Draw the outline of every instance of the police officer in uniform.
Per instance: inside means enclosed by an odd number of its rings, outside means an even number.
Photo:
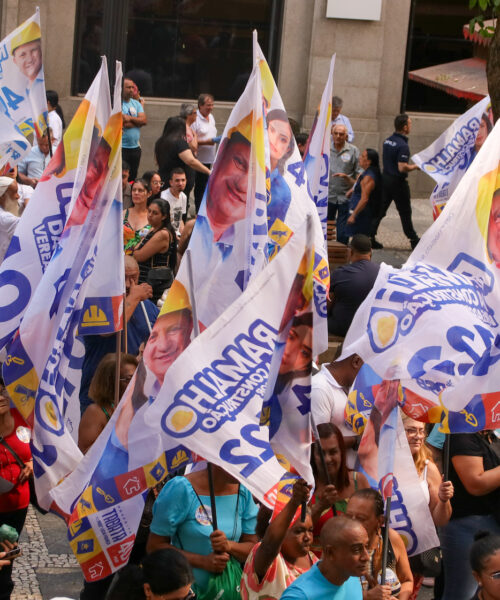
[[[383,203],[379,217],[374,220],[372,231],[372,248],[382,248],[381,244],[374,239],[380,222],[385,216],[390,204],[394,200],[400,217],[404,233],[410,241],[412,249],[417,245],[419,238],[412,224],[412,216],[409,185],[407,179],[408,173],[419,168],[416,164],[408,164],[410,155],[408,143],[408,136],[411,130],[411,118],[406,114],[400,114],[394,119],[395,132],[383,142]]]

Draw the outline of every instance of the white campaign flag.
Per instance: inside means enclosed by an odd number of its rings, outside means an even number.
[[[113,293],[119,307],[123,292],[123,278],[105,275],[101,286],[95,278],[95,263],[104,258],[98,251],[103,238],[107,256],[119,274],[123,274],[121,179],[121,66],[117,64],[113,112],[110,104],[108,75],[105,58],[89,99],[84,101],[65,134],[37,189],[35,201],[46,202],[42,212],[56,213],[58,227],[55,248],[49,240],[50,219],[41,219],[35,205],[17,229],[0,274],[9,277],[22,269],[23,257],[28,262],[31,254],[33,276],[30,281],[22,271],[17,277],[28,281],[20,325],[12,341],[7,344],[7,359],[3,367],[3,375],[11,397],[23,416],[34,427],[32,448],[37,495],[41,505],[47,509],[51,506],[50,490],[78,465],[81,455],[65,417],[69,403],[78,403],[76,385],[71,381],[75,359],[73,349],[77,327],[85,328],[86,322],[84,310],[89,293],[94,299],[95,313],[112,325],[120,326],[120,318],[114,319],[113,302],[110,298],[95,298],[96,289],[103,294]],[[83,183],[79,189],[75,183],[79,168],[83,170]],[[45,247],[45,269],[39,252],[42,235]],[[58,192],[62,187],[68,208],[61,206]],[[116,284],[113,290],[109,286],[109,282]],[[69,151],[76,148],[76,156]]]
[[[309,189],[317,208],[323,228],[323,233],[326,240],[327,224],[329,178],[330,168],[331,118],[333,86],[333,77],[336,55],[334,54],[331,59],[329,73],[321,99],[318,112],[316,114],[308,142],[308,146],[304,158],[304,162],[309,184]]]
[[[11,167],[17,164],[27,153],[31,147],[27,139],[43,133],[47,127],[47,107],[42,52],[42,46],[39,8],[35,14],[24,22],[0,42],[0,168],[8,162]]]
[[[459,182],[477,154],[493,126],[491,115],[491,104],[489,96],[476,104],[464,114],[458,117],[446,131],[428,147],[412,157],[413,161],[426,173],[437,182],[430,198],[435,220],[440,215],[445,205],[451,197]]]
[[[262,402],[268,380],[271,360],[279,338],[280,328],[288,298],[306,248],[306,227],[303,226],[264,271],[251,281],[247,289],[212,325],[193,341],[167,372],[164,382],[155,402],[145,411],[144,420],[151,433],[146,429],[141,436],[149,447],[153,446],[153,431],[160,432],[158,453],[174,439],[210,462],[219,465],[238,479],[260,500],[273,507],[270,497],[285,471],[276,458],[269,442],[269,428],[259,425]]]
[[[498,393],[500,386],[500,219],[500,127],[497,123],[439,218],[427,231],[405,265],[400,269],[382,265],[373,289],[358,310],[345,339],[343,356],[357,352],[382,379],[399,379],[403,387],[427,399],[436,406],[455,411],[461,411],[476,394]]]

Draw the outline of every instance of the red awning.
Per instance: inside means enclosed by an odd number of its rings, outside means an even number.
[[[411,80],[439,89],[459,98],[464,98],[474,101],[479,101],[488,95],[486,72],[486,61],[479,58],[470,58],[411,71],[408,75]]]
[[[470,40],[479,45],[489,46],[491,42],[492,37],[485,37],[479,34],[480,27],[476,22],[475,27],[473,32],[470,31],[469,24],[465,24],[463,27],[463,34],[464,38]],[[484,26],[489,27],[496,28],[496,19],[492,19],[484,21]]]

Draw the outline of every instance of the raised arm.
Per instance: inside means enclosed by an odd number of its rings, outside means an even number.
[[[264,536],[263,540],[256,552],[254,562],[255,572],[261,581],[280,551],[284,539],[297,510],[303,502],[307,502],[311,488],[303,479],[299,479],[295,483],[293,487],[292,497],[281,512],[269,525]]]

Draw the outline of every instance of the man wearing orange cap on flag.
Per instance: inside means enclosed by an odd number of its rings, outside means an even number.
[[[39,25],[35,22],[31,22],[18,34],[12,39],[11,50],[14,62],[21,72],[26,76],[29,81],[28,87],[30,88],[38,81],[44,82],[43,75],[39,78],[39,74],[42,68],[42,60],[41,33]]]

